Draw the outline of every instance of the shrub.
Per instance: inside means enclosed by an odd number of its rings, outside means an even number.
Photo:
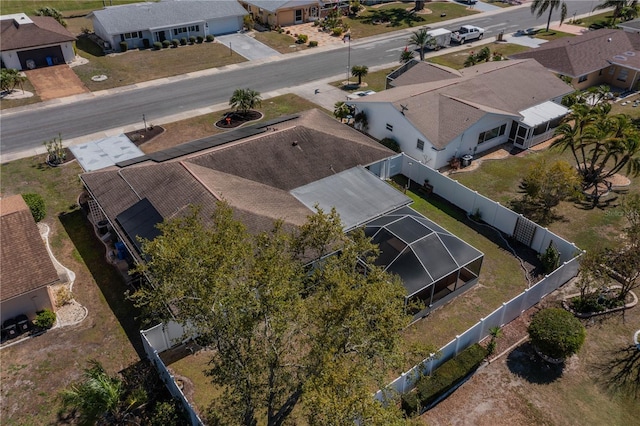
[[[342,35],[344,30],[342,27],[336,27],[331,30],[332,31],[332,35],[337,37]]]
[[[119,44],[121,52],[126,52],[128,49],[128,43],[125,41],[121,41]]]
[[[160,50],[162,47],[162,43],[160,42],[154,42],[153,44],[153,48],[156,50]]]
[[[38,312],[35,321],[34,319],[34,324],[38,327],[42,328],[47,329],[51,328],[54,324],[56,320],[56,314],[50,310],[46,309],[45,310]]]
[[[58,290],[55,295],[55,302],[57,307],[60,307],[69,303],[70,303],[73,297],[67,286],[63,286],[58,289]]]
[[[23,199],[29,208],[33,217],[36,222],[42,221],[46,215],[46,209],[45,202],[42,196],[38,194],[34,193],[27,193],[22,195]]]
[[[308,40],[308,36],[305,34],[299,34],[297,37],[297,41],[302,44],[306,43]]]
[[[190,44],[194,44],[196,40],[196,37],[194,36],[189,36],[189,42]]]
[[[308,46],[311,47],[317,47],[319,42],[311,40],[313,41],[309,41],[309,42]]]
[[[182,37],[180,40],[180,44],[183,46],[187,45],[187,41],[188,42],[186,37]]]
[[[214,36],[210,34],[209,33],[206,37],[206,41],[209,42],[213,42],[214,40]]]
[[[531,342],[541,353],[555,359],[564,359],[576,353],[580,349],[584,342],[586,335],[586,330],[579,320],[570,313],[561,308],[548,308],[542,310],[535,314],[528,328]]]
[[[167,48],[171,46],[171,42],[168,40],[164,40],[162,43],[162,47],[165,48]]]
[[[380,141],[381,144],[395,152],[401,152],[400,149],[398,142],[392,138],[385,138]]]
[[[180,43],[178,39],[173,39],[172,38],[171,43],[174,48],[177,48],[179,44]]]
[[[198,35],[196,39],[198,44],[199,44],[203,43],[204,39],[205,38],[201,35]]]
[[[463,351],[455,357],[442,364],[439,368],[435,370],[431,376],[424,376],[418,379],[416,386],[415,397],[410,396],[411,392],[402,396],[402,407],[408,415],[418,414],[422,407],[429,405],[478,368],[487,355],[487,351],[483,347],[476,343]]]

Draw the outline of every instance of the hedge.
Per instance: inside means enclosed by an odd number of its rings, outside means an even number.
[[[33,217],[35,222],[39,222],[43,220],[46,215],[46,209],[45,202],[42,196],[38,194],[34,193],[26,193],[21,195],[22,197],[29,208]]]
[[[214,40],[214,36],[210,34],[206,36],[206,41],[209,42],[213,42]]]
[[[154,42],[153,44],[153,48],[156,50],[160,50],[162,47],[162,43],[160,42]]]
[[[187,39],[186,37],[182,37],[180,40],[180,44],[184,46],[185,45],[187,45]]]
[[[201,35],[198,35],[196,39],[198,44],[199,44],[203,43],[204,39],[205,38]]]
[[[128,48],[128,43],[126,41],[122,41],[119,43],[120,49],[123,52],[127,52]]]
[[[426,407],[444,394],[466,377],[477,369],[486,357],[487,353],[486,349],[476,343],[463,351],[453,358],[447,361],[434,371],[432,375],[420,377],[417,382],[415,391],[402,396],[402,408],[408,415],[412,415],[420,413],[422,407]]]
[[[171,46],[171,41],[167,40],[164,40],[162,43],[162,47],[165,48],[167,48]]]
[[[173,39],[172,38],[171,43],[174,48],[177,48],[178,47],[180,42],[179,41],[178,39]]]

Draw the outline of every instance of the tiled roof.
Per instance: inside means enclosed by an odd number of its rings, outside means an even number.
[[[20,24],[14,18],[0,20],[0,50],[4,51],[22,49],[73,41],[77,38],[53,18],[49,17],[34,16],[27,19],[33,22]]]
[[[81,178],[114,226],[115,217],[146,197],[165,220],[183,214],[191,204],[200,206],[202,218],[209,218],[214,211],[218,200],[226,200],[234,210],[234,215],[253,233],[272,229],[274,219],[282,219],[287,227],[301,225],[312,212],[290,194],[289,190],[358,165],[365,165],[390,156],[394,153],[372,139],[317,110],[309,110],[296,119],[278,124],[278,128],[243,141],[232,142],[205,152],[160,163],[148,161],[119,169],[113,168],[94,172],[84,173]]]
[[[510,56],[515,59],[533,58],[551,71],[575,78],[608,67],[611,63],[615,63],[640,70],[640,34],[632,33],[617,29],[599,29],[574,37],[566,37],[550,41],[537,48]]]
[[[21,195],[17,195],[0,199],[0,265],[0,300],[4,301],[55,283],[59,278],[31,213]]]
[[[87,17],[97,19],[108,34],[119,34],[134,31],[139,31],[181,25],[186,25],[216,19],[247,15],[249,13],[236,1],[204,1],[191,0],[187,1],[169,1],[136,3],[107,7],[101,10],[96,10]]]
[[[491,62],[460,70],[461,77],[397,87],[365,97],[352,103],[363,104],[385,102],[391,103],[398,111],[403,111],[408,120],[437,148],[441,149],[486,114],[495,113],[520,117],[517,112],[571,92],[572,88],[533,60]],[[406,72],[419,74],[425,69],[415,66]],[[414,80],[410,75],[407,80]]]

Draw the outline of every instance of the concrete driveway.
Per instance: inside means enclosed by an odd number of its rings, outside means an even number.
[[[249,60],[255,60],[282,55],[279,52],[243,33],[238,33],[234,34],[216,36],[215,41],[226,46],[230,46],[232,50]]]

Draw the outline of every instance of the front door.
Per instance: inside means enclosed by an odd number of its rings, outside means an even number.
[[[529,127],[518,124],[517,133],[516,131],[515,137],[513,141],[514,145],[515,146],[522,149],[529,149],[529,135],[532,130]]]
[[[298,24],[303,22],[303,10],[301,9],[296,9],[294,13],[295,13],[295,17],[294,20],[295,24]]]
[[[165,41],[166,39],[165,31],[156,31],[155,34],[156,41],[161,42]]]

